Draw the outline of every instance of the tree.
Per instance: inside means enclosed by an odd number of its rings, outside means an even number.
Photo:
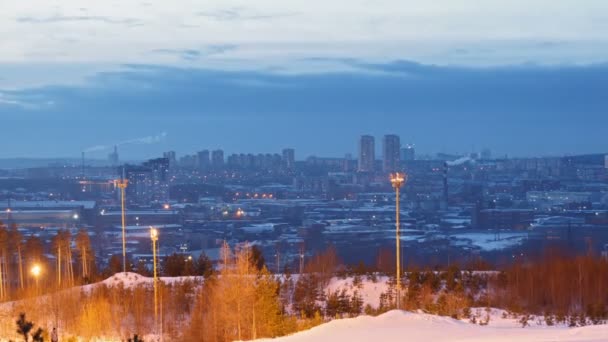
[[[110,258],[108,262],[108,265],[104,272],[104,276],[108,277],[114,274],[119,273],[123,271],[123,264],[122,255],[115,254],[110,257]],[[131,271],[131,267],[129,262],[127,262],[126,269],[127,267],[127,271]]]
[[[265,260],[261,250],[258,246],[254,245],[250,248],[250,263],[255,266],[258,271],[262,270],[264,268],[265,264]]]
[[[175,253],[165,257],[162,262],[161,267],[162,275],[170,277],[175,277],[184,275],[185,263],[185,259],[184,255]]]
[[[81,261],[81,273],[82,277],[85,281],[90,280],[91,276],[91,269],[90,265],[94,263],[94,254],[92,253],[91,242],[88,233],[85,229],[80,229],[77,234],[75,238],[76,248],[78,251]]]
[[[301,275],[295,285],[293,297],[293,310],[303,317],[312,318],[316,312],[320,309],[317,302],[320,296],[320,281],[316,274],[312,273]]]
[[[24,253],[28,263],[37,263],[42,262],[43,258],[44,248],[43,244],[40,238],[36,236],[32,235],[26,240]]]
[[[17,326],[17,333],[23,336],[25,342],[29,341],[30,332],[31,332],[34,326],[34,323],[30,321],[27,321],[25,313],[20,313],[19,318],[16,322]],[[32,334],[32,338],[34,342],[43,342],[43,331],[40,327]]]
[[[56,263],[57,283],[58,287],[62,287],[62,277],[65,272],[66,279],[68,286],[73,285],[73,271],[71,241],[71,233],[66,230],[59,230],[52,240],[52,250],[57,259]]]
[[[8,249],[9,243],[9,236],[7,228],[4,224],[0,224],[0,274],[0,299],[5,299],[8,295],[8,279],[10,278],[9,271],[8,263],[9,257]]]
[[[201,253],[197,259],[195,263],[195,274],[200,276],[204,276],[206,278],[210,276],[213,272],[214,271],[213,264],[211,260],[205,253]]]
[[[313,256],[308,262],[305,267],[305,273],[317,273],[324,284],[327,284],[333,275],[337,268],[340,263],[335,246],[329,246],[326,250]]]
[[[25,285],[24,284],[24,280],[23,259],[22,255],[23,245],[23,238],[22,234],[18,230],[17,224],[12,223],[9,233],[9,242],[10,246],[13,250],[12,249],[12,253],[17,259],[17,263],[18,267],[19,279],[20,288],[23,289]]]

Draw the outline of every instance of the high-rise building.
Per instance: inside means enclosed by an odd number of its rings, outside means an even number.
[[[490,160],[492,156],[491,150],[489,149],[483,149],[481,153],[481,159],[484,160]]]
[[[360,137],[359,148],[358,171],[361,172],[374,172],[375,154],[375,140],[373,136],[368,135],[364,135]]]
[[[213,168],[218,169],[220,169],[224,167],[224,151],[219,149],[217,150],[212,151],[212,155],[211,159]]]
[[[415,160],[415,148],[411,145],[407,145],[406,147],[401,149],[401,160],[404,161],[410,161]]]
[[[177,165],[177,161],[176,152],[174,151],[163,152],[163,157],[168,159],[170,168],[175,168]]]
[[[287,148],[282,150],[282,161],[284,169],[289,170],[293,170],[295,167],[295,150],[291,148]]]
[[[373,136],[369,135],[362,135],[359,141],[359,172],[374,172],[374,165],[376,158],[376,145]]]
[[[399,135],[385,135],[383,139],[383,172],[393,172],[398,170],[400,161],[400,150],[401,148]]]
[[[124,175],[128,181],[128,185],[126,189],[126,198],[129,203],[141,205],[148,205],[151,203],[166,203],[169,199],[169,158],[158,158],[146,161],[141,166],[128,165],[124,166]],[[120,168],[119,172],[123,173],[123,168]]]
[[[199,151],[197,154],[197,158],[198,168],[201,170],[208,170],[210,167],[210,154],[209,150],[202,150],[204,151]]]
[[[197,155],[182,155],[184,156],[180,157],[179,162],[180,168],[187,169],[193,169],[197,168]]]

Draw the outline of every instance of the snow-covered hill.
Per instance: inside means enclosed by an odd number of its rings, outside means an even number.
[[[317,342],[344,341],[352,342],[363,341],[380,341],[384,342],[397,341],[420,342],[504,342],[563,341],[574,342],[603,342],[608,341],[608,325],[589,326],[576,328],[569,328],[562,326],[537,326],[532,321],[530,326],[523,328],[514,319],[504,319],[495,311],[489,326],[482,326],[449,318],[419,313],[413,313],[394,310],[377,317],[365,316],[354,318],[335,320],[306,331],[276,339],[259,341],[290,342],[313,341]]]

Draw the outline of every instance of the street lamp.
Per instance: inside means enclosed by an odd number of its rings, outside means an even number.
[[[123,251],[122,249],[123,257],[123,272],[127,273],[126,272],[126,227],[125,223],[126,219],[125,210],[125,190],[128,184],[128,180],[124,176],[124,167],[123,170],[123,175],[121,179],[115,180],[115,185],[120,189],[121,197],[121,212],[122,234],[122,243]]]
[[[396,193],[396,270],[397,292],[397,309],[401,308],[400,307],[401,295],[401,284],[400,251],[400,188],[404,185],[407,180],[407,175],[404,173],[397,173],[390,174],[390,181]]]
[[[39,284],[39,278],[42,270],[40,265],[38,264],[34,264],[31,269],[31,273],[34,278],[35,278],[36,288],[36,294],[38,294]]]
[[[158,300],[157,277],[157,272],[156,253],[158,237],[158,231],[155,227],[150,227],[150,236],[152,241],[153,255],[153,270],[154,302],[154,323],[155,331],[157,331],[158,323]]]

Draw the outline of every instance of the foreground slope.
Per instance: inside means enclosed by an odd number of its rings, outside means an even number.
[[[329,341],[365,341],[388,342],[393,341],[426,342],[434,341],[466,342],[515,341],[519,342],[548,341],[593,342],[608,341],[608,326],[604,325],[569,328],[561,326],[535,326],[534,322],[530,327],[523,328],[514,321],[502,319],[495,316],[489,326],[481,326],[445,317],[393,310],[377,317],[363,316],[355,318],[335,320],[306,331],[273,340],[260,340],[264,341],[287,342],[313,341],[318,342]]]

